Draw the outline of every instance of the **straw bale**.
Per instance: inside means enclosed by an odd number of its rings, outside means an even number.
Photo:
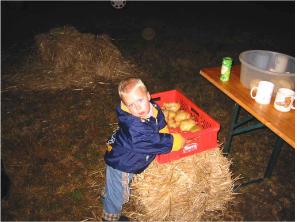
[[[230,161],[222,155],[221,149],[211,149],[198,154],[187,157],[165,164],[159,164],[155,161],[141,174],[134,177],[131,186],[132,190],[131,195],[131,201],[135,209],[131,210],[127,209],[127,214],[132,218],[139,221],[195,221],[200,220],[205,213],[214,211],[221,212],[226,209],[227,203],[233,199],[233,192],[234,180],[229,170],[230,165]]]
[[[135,65],[127,59],[123,57],[120,51],[114,43],[110,36],[106,34],[97,35],[89,33],[81,33],[71,26],[65,26],[52,29],[47,33],[41,33],[35,37],[35,51],[30,55],[31,59],[19,70],[13,75],[9,75],[10,80],[6,81],[18,86],[35,90],[44,89],[62,89],[70,87],[78,87],[80,88],[87,87],[101,81],[112,81],[116,82],[128,76],[141,76],[145,74]]]

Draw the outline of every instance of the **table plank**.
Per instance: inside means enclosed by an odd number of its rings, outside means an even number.
[[[250,96],[250,90],[243,85],[240,81],[240,65],[234,65],[231,72],[230,80],[226,82],[222,82],[219,78],[220,74],[220,67],[204,68],[200,70],[200,74],[206,79],[229,97],[262,123],[283,139],[291,146],[295,149],[295,112],[294,110],[284,113],[276,110],[273,106],[274,96],[272,99],[270,104],[266,105],[259,104],[253,100]]]

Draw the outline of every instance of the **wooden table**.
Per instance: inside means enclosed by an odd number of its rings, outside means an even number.
[[[200,72],[201,75],[235,102],[235,106],[232,115],[231,124],[224,147],[224,151],[228,154],[230,150],[231,141],[233,136],[253,130],[265,126],[272,130],[278,137],[276,144],[274,148],[263,178],[270,177],[280,151],[283,141],[287,142],[292,148],[295,148],[295,111],[293,110],[285,113],[275,110],[273,106],[274,96],[272,99],[270,104],[266,105],[262,105],[255,102],[250,96],[250,90],[243,85],[240,81],[240,65],[234,65],[231,71],[230,81],[224,82],[219,79],[220,75],[220,67],[203,68]],[[248,118],[238,123],[238,116],[241,108],[247,111],[252,117]],[[258,124],[243,129],[238,128],[249,122],[253,117],[258,120]]]

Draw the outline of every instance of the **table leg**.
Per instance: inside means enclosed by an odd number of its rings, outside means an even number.
[[[264,178],[270,178],[272,174],[273,169],[276,164],[278,157],[280,153],[282,147],[284,143],[283,139],[282,139],[279,137],[277,137],[277,139],[272,151],[272,153],[267,166],[266,170],[264,174]]]
[[[279,137],[277,137],[277,139],[272,151],[270,158],[268,163],[263,177],[262,178],[254,179],[248,181],[244,183],[238,185],[234,187],[234,191],[238,190],[238,189],[246,186],[251,184],[258,183],[262,182],[264,179],[269,178],[272,176],[272,172],[274,167],[276,164],[282,147],[284,143],[284,140]]]
[[[236,123],[238,119],[240,108],[240,107],[236,102],[233,109],[231,120],[231,123],[228,134],[226,140],[225,144],[224,145],[223,153],[226,155],[230,153],[230,146],[232,141],[233,135],[233,130]]]
[[[246,124],[250,121],[256,118],[250,116],[239,121],[239,116],[241,108],[236,102],[235,104],[232,113],[231,122],[228,134],[224,145],[224,149],[223,151],[225,155],[229,155],[231,148],[230,149],[233,136],[249,132],[253,130],[262,128],[266,127],[261,123],[259,122],[252,124],[254,125],[249,124],[249,125],[245,127],[240,127]],[[273,169],[276,164],[279,155],[281,150],[281,148],[284,142],[280,137],[277,137],[277,139],[272,151],[272,153],[268,162],[266,169],[262,178],[254,179],[248,181],[244,183],[238,185],[234,187],[234,191],[242,187],[249,185],[249,184],[258,183],[262,182],[265,178],[270,178],[272,174]]]
[[[249,124],[249,125],[245,127],[241,127],[241,126],[246,124],[252,120],[255,120],[255,118],[249,115],[248,116],[247,118],[243,118],[243,119],[239,121],[238,119],[241,108],[236,102],[235,105],[233,109],[231,120],[231,124],[229,130],[226,141],[224,145],[224,149],[223,152],[226,156],[227,155],[230,153],[230,149],[233,136],[249,132],[256,129],[264,128],[265,126],[260,122],[255,123],[253,124]]]

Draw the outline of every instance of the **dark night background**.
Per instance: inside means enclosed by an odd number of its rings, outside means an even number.
[[[234,1],[230,2],[222,1],[217,2],[213,1],[208,2],[202,1],[128,1],[126,6],[122,9],[114,9],[108,1],[73,2],[69,1],[61,2],[56,1],[48,2],[27,2],[1,1],[2,8],[1,12],[2,37],[2,49],[5,49],[11,45],[28,40],[32,40],[33,36],[39,33],[46,32],[51,28],[66,25],[73,25],[82,32],[91,32],[95,33],[108,32],[113,38],[120,38],[126,35],[141,30],[133,30],[128,26],[135,22],[140,24],[145,21],[151,19],[159,19],[166,23],[181,29],[187,28],[193,31],[184,33],[185,37],[194,38],[194,35],[206,35],[208,30],[215,29],[217,35],[224,35],[233,36],[240,32],[253,32],[258,33],[258,38],[272,38],[279,42],[275,45],[273,50],[280,51],[294,56],[295,51],[294,42],[294,32],[295,28],[294,19],[295,5],[293,1],[280,2],[282,1],[260,2],[255,1],[247,2],[238,2]],[[166,27],[160,27],[160,31],[167,28]],[[221,25],[223,30],[217,29]]]
[[[1,1],[1,75],[7,75],[13,67],[21,66],[34,47],[34,36],[43,33],[47,33],[50,29],[67,25],[75,27],[79,32],[99,34],[106,33],[112,38],[123,55],[155,78],[148,84],[151,89],[158,91],[179,88],[221,124],[219,139],[222,141],[228,130],[233,102],[198,75],[200,68],[212,66],[220,66],[223,57],[230,56],[234,59],[234,64],[239,64],[238,55],[245,50],[260,49],[280,52],[295,57],[295,1],[245,1],[241,2],[211,1],[128,1],[124,9],[116,9],[111,6],[110,1],[54,1],[50,2],[32,1]],[[45,156],[59,146],[53,147],[56,141],[64,140],[79,147],[76,155],[80,155],[78,159],[83,163],[83,170],[88,172],[92,169],[96,169],[97,159],[102,158],[98,153],[85,159],[81,158],[93,152],[90,148],[93,143],[99,146],[104,140],[96,135],[85,140],[81,148],[79,138],[68,136],[68,132],[60,132],[55,126],[62,123],[70,125],[70,129],[90,129],[89,123],[99,123],[96,130],[106,136],[110,134],[110,130],[100,125],[100,120],[92,118],[79,122],[68,107],[75,107],[78,113],[85,108],[81,103],[96,98],[92,109],[96,110],[98,98],[91,93],[92,89],[86,89],[80,94],[75,94],[70,90],[60,91],[28,92],[18,91],[1,93],[1,154],[7,174],[11,180],[10,193],[6,200],[2,202],[1,220],[83,220],[91,215],[90,211],[86,210],[86,205],[98,205],[96,198],[86,198],[93,195],[84,189],[66,195],[54,196],[52,190],[64,183],[66,188],[70,179],[62,177],[51,178],[52,186],[44,189],[45,179],[51,172],[42,172],[42,167],[56,160]],[[276,221],[280,220],[295,221],[295,150],[285,143],[271,180],[245,188],[237,201],[238,205],[231,207],[223,220]],[[231,153],[235,165],[233,171],[235,175],[246,173],[250,175],[260,175],[264,169],[271,149],[266,148],[274,145],[275,135],[266,128],[261,134],[254,133],[234,139],[233,146],[238,148]],[[50,142],[43,144],[43,154],[38,153],[39,136],[19,136],[23,131],[38,122],[34,115],[47,120],[54,125],[48,127],[46,136]],[[77,184],[84,183],[87,178],[71,165],[65,171],[70,170],[77,179]],[[151,40],[145,40],[142,36],[142,31],[147,27],[152,28],[157,36]],[[15,159],[26,162],[22,168],[15,167]],[[208,96],[204,97],[200,93],[203,89]],[[39,131],[38,127],[32,128],[32,132]],[[29,121],[19,121],[27,116]],[[22,174],[20,169],[26,169],[26,173]]]

